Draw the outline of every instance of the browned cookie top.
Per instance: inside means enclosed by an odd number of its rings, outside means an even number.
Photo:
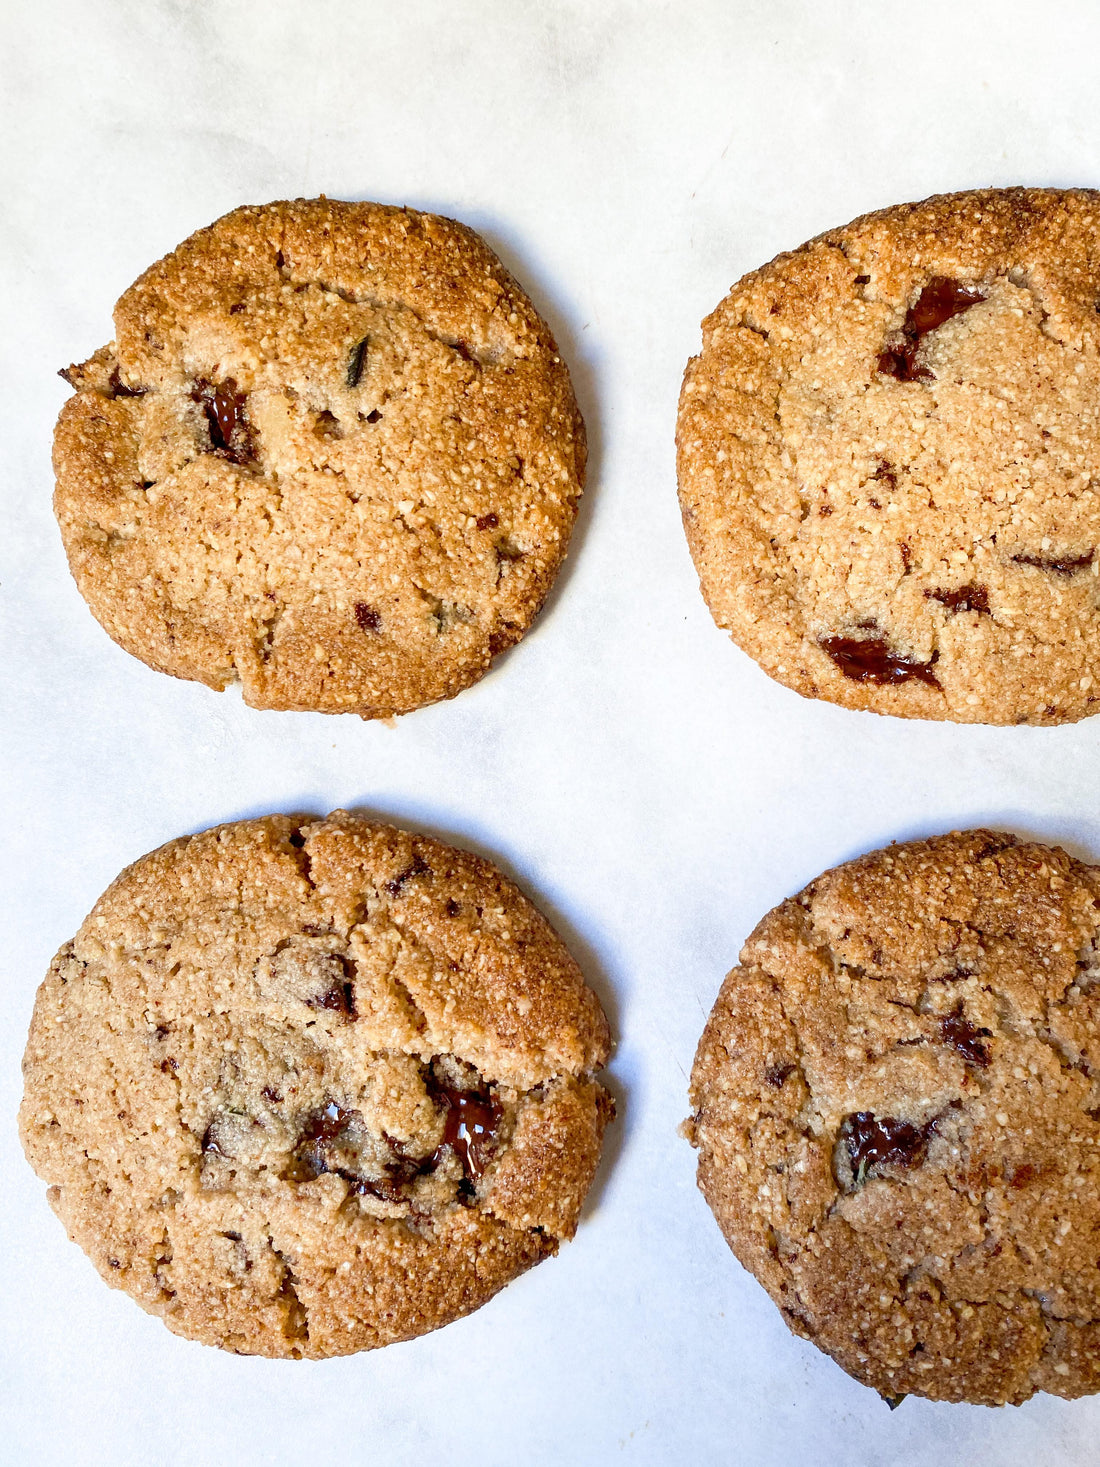
[[[411,210],[322,199],[240,208],[195,234],[144,274],[121,298],[115,312],[116,341],[64,374],[78,391],[61,412],[55,439],[56,511],[76,584],[101,624],[124,648],[160,670],[221,689],[237,679],[252,706],[388,716],[452,695],[484,674],[492,657],[518,640],[535,616],[564,557],[584,480],[586,439],[568,375],[546,323],[482,239],[460,223]]]
[[[828,872],[762,920],[724,983],[699,1045],[692,1076],[690,1136],[699,1153],[699,1184],[737,1258],[763,1283],[794,1330],[817,1343],[858,1379],[890,1397],[912,1392],[936,1399],[1019,1403],[1038,1389],[1069,1397],[1100,1390],[1100,871],[1056,849],[982,830],[888,848]]]
[[[26,1053],[21,1132],[29,1160],[50,1186],[50,1203],[102,1275],[182,1335],[244,1353],[298,1358],[344,1354],[421,1334],[473,1309],[573,1234],[613,1106],[594,1076],[608,1058],[608,1029],[599,1005],[563,944],[526,898],[487,861],[428,839],[338,812],[321,822],[272,817],[223,826],[164,846],[123,871],[56,959],[39,992]]]
[[[948,195],[880,211],[820,237],[743,278],[703,325],[703,349],[685,372],[678,426],[680,498],[689,543],[713,617],[770,675],[807,696],[895,715],[992,723],[1072,721],[1094,711],[1100,690],[1100,196],[1093,191],[1015,188]]]

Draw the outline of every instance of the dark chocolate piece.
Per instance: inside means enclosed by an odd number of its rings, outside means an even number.
[[[878,359],[877,370],[882,374],[892,376],[902,382],[933,379],[933,375],[927,368],[917,365],[916,359],[924,336],[934,331],[954,317],[987,298],[978,288],[944,276],[934,276],[924,286],[915,302],[908,310],[899,337],[885,345]]]
[[[1014,555],[1011,557],[1014,563],[1034,567],[1057,575],[1069,576],[1091,565],[1095,551],[1090,551],[1081,556],[1075,557],[1050,558],[1025,554]]]
[[[991,614],[988,597],[988,589],[982,585],[970,584],[950,590],[926,589],[923,594],[925,598],[937,600],[952,613],[971,612],[983,614]]]
[[[939,689],[940,685],[932,669],[938,658],[938,652],[934,652],[928,662],[920,662],[893,652],[882,638],[853,638],[836,635],[819,638],[819,645],[832,659],[846,677],[857,682],[870,682],[880,685],[895,685],[915,678]]]

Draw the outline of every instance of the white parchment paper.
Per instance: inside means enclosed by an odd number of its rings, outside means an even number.
[[[0,31],[3,533],[0,537],[5,927],[0,1063],[0,1458],[9,1463],[148,1464],[476,1463],[1017,1464],[1096,1462],[1100,1399],[996,1411],[907,1401],[894,1413],[786,1328],[761,1289],[734,1263],[695,1188],[693,1152],[677,1136],[694,1045],[721,980],[758,917],[827,866],[888,841],[988,821],[1100,860],[1100,718],[1062,729],[987,729],[892,721],[804,701],[769,681],[711,625],[678,524],[672,448],[677,389],[701,319],[743,271],[871,207],[988,183],[1100,184],[1099,10],[1093,3],[869,0],[602,0],[407,0],[389,5],[322,0],[5,0]],[[237,1358],[179,1340],[102,1282],[55,1221],[14,1135],[20,1060],[35,987],[54,953],[122,865],[174,835],[267,810],[323,812],[343,804],[417,826],[485,852],[525,885],[564,933],[606,1004],[619,1040],[611,1076],[622,1114],[576,1241],[469,1319],[406,1346],[321,1364]],[[110,339],[113,301],[147,264],[236,203],[323,192],[438,209],[481,228],[554,326],[589,423],[591,481],[569,563],[536,630],[475,690],[385,728],[346,718],[250,712],[239,700],[149,672],[101,633],[71,585],[50,511],[52,423],[67,391],[53,373]]]

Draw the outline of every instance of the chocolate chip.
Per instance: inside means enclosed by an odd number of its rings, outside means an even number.
[[[447,915],[451,917],[456,917],[461,913],[461,905],[453,899],[448,899],[446,906]]]
[[[405,1199],[409,1185],[419,1176],[430,1173],[438,1163],[435,1156],[420,1160],[406,1155],[398,1142],[383,1134],[382,1139],[390,1149],[391,1157],[380,1176],[361,1176],[358,1169],[361,1164],[359,1153],[363,1136],[363,1119],[358,1111],[348,1111],[331,1101],[307,1118],[291,1160],[282,1174],[284,1180],[298,1182],[311,1181],[324,1174],[336,1175],[348,1182],[352,1193],[361,1196],[370,1195],[389,1202],[399,1202]]]
[[[476,524],[478,530],[481,531],[497,528],[499,524],[499,519],[495,512],[491,512],[485,515],[477,517]]]
[[[409,1185],[419,1176],[431,1171],[432,1167],[402,1155],[394,1142],[389,1141],[391,1148],[394,1152],[394,1158],[381,1177],[354,1179],[352,1190],[358,1195],[369,1195],[388,1202],[397,1203],[405,1200]]]
[[[431,874],[431,869],[419,854],[415,853],[412,863],[403,871],[393,878],[384,883],[384,889],[391,896],[397,897],[406,883],[419,876]]]
[[[255,460],[254,432],[248,420],[246,395],[238,391],[235,379],[229,378],[222,383],[215,384],[206,379],[197,379],[191,395],[194,401],[202,405],[207,421],[212,450],[229,461],[241,465],[247,465]]]
[[[885,483],[893,491],[897,486],[897,476],[893,467],[885,460],[879,460],[872,478]]]
[[[903,382],[933,379],[933,373],[915,362],[924,336],[934,331],[954,317],[987,298],[977,287],[966,285],[947,276],[934,276],[922,289],[915,303],[909,308],[898,339],[886,344],[878,359],[877,368],[880,374],[889,375]]]
[[[961,1055],[967,1062],[983,1068],[989,1065],[991,1056],[989,1046],[982,1041],[992,1037],[991,1031],[985,1028],[978,1028],[962,1015],[961,1008],[954,1013],[940,1019],[941,1042]]]
[[[769,1067],[765,1073],[765,1081],[774,1088],[781,1088],[790,1074],[795,1071],[796,1067],[793,1063],[788,1063]]]
[[[852,1176],[852,1187],[861,1186],[870,1170],[886,1166],[909,1168],[917,1166],[923,1162],[931,1134],[936,1123],[935,1119],[922,1127],[893,1117],[880,1117],[871,1112],[856,1112],[845,1117],[840,1128],[840,1141],[847,1154]]]
[[[348,388],[354,388],[359,385],[364,365],[368,343],[368,339],[364,338],[353,348],[347,369],[346,379]]]
[[[443,1138],[432,1158],[434,1165],[442,1161],[445,1148],[450,1148],[459,1159],[466,1178],[475,1183],[483,1174],[495,1145],[496,1131],[503,1116],[503,1108],[487,1087],[472,1091],[462,1091],[436,1081],[434,1086],[435,1098],[447,1107]]]
[[[970,612],[991,615],[988,596],[988,589],[984,586],[969,584],[952,590],[926,589],[923,593],[926,599],[934,599],[941,603],[952,613]]]
[[[376,409],[365,415],[360,415],[361,420],[370,424],[374,424],[381,420],[382,416],[381,412]]]
[[[381,617],[378,611],[366,602],[356,602],[354,606],[355,619],[362,630],[378,633],[381,627]]]
[[[166,1074],[173,1074],[177,1072],[178,1068],[178,1064],[175,1058],[167,1057],[161,1062],[160,1067],[161,1071]]]
[[[945,276],[935,276],[930,279],[907,314],[906,325],[922,336],[937,329],[954,317],[986,299],[985,293],[978,288]]]
[[[229,314],[233,315],[242,313],[245,309],[244,303],[239,302],[232,305],[229,310]]]
[[[918,342],[903,342],[898,346],[885,349],[881,352],[877,360],[877,370],[880,374],[891,376],[902,382],[908,382],[922,380],[933,380],[933,374],[927,369],[915,364]]]
[[[868,284],[870,280],[870,276],[866,274],[861,274],[854,277],[854,284],[862,286]]]
[[[330,1165],[331,1158],[325,1155],[341,1137],[351,1119],[359,1113],[346,1111],[334,1102],[330,1102],[307,1118],[287,1169],[283,1173],[283,1179],[299,1182],[313,1180],[326,1172],[338,1170],[338,1166]]]
[[[899,542],[899,549],[904,569],[906,573],[910,570],[912,562],[912,549],[907,541]]]
[[[305,1000],[308,1007],[338,1012],[351,1022],[357,1018],[353,983],[350,976],[343,981],[335,983],[322,994]],[[333,953],[328,960],[333,964],[339,966],[343,972],[350,975],[353,966],[346,958]]]
[[[201,1142],[201,1150],[204,1156],[212,1154],[218,1156],[224,1156],[225,1154],[218,1143],[216,1131],[216,1121],[211,1121],[205,1130]]]
[[[1069,576],[1091,565],[1095,552],[1091,550],[1080,557],[1052,558],[1024,554],[1011,556],[1014,563],[1034,567],[1055,574]]]
[[[148,389],[144,387],[130,387],[122,382],[119,369],[117,365],[112,371],[108,380],[108,384],[111,396],[118,398],[133,398],[148,394]]]
[[[941,687],[932,669],[939,657],[935,651],[927,662],[921,662],[893,652],[882,638],[857,639],[838,635],[820,638],[818,644],[830,657],[845,676],[856,682],[870,682],[879,685],[896,685],[914,678],[937,688]]]

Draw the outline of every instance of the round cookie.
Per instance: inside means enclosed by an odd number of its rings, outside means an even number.
[[[1070,1398],[1100,1389],[1100,874],[1059,850],[980,829],[892,847],[831,870],[763,918],[721,989],[698,1048],[691,1080],[692,1117],[685,1130],[699,1153],[698,1182],[737,1259],[765,1286],[792,1329],[824,1349],[850,1374],[892,1400],[909,1392],[939,1400],[1018,1404],[1039,1389]]]
[[[519,640],[537,614],[566,552],[585,474],[585,434],[568,374],[546,323],[483,240],[460,223],[407,209],[320,199],[240,208],[192,236],[127,289],[115,308],[115,342],[62,373],[77,391],[61,412],[55,436],[56,511],[74,580],[98,620],[116,642],[154,668],[221,690],[237,680],[252,707],[391,716],[453,695],[485,674],[492,658]]]
[[[24,1064],[21,1134],[30,1163],[49,1186],[50,1204],[101,1274],[181,1335],[241,1353],[296,1358],[340,1355],[416,1336],[472,1311],[574,1233],[614,1104],[594,1076],[609,1055],[607,1020],[570,954],[531,903],[488,862],[430,839],[338,812],[316,823],[276,816],[219,827],[166,845],[123,871],[55,960],[37,996]]]
[[[703,324],[703,350],[686,368],[676,437],[681,508],[701,587],[715,620],[769,675],[806,696],[897,716],[1002,724],[1068,722],[1096,711],[1100,681],[1100,195],[1093,191],[1012,188],[946,195],[868,215],[819,237],[744,277]]]

